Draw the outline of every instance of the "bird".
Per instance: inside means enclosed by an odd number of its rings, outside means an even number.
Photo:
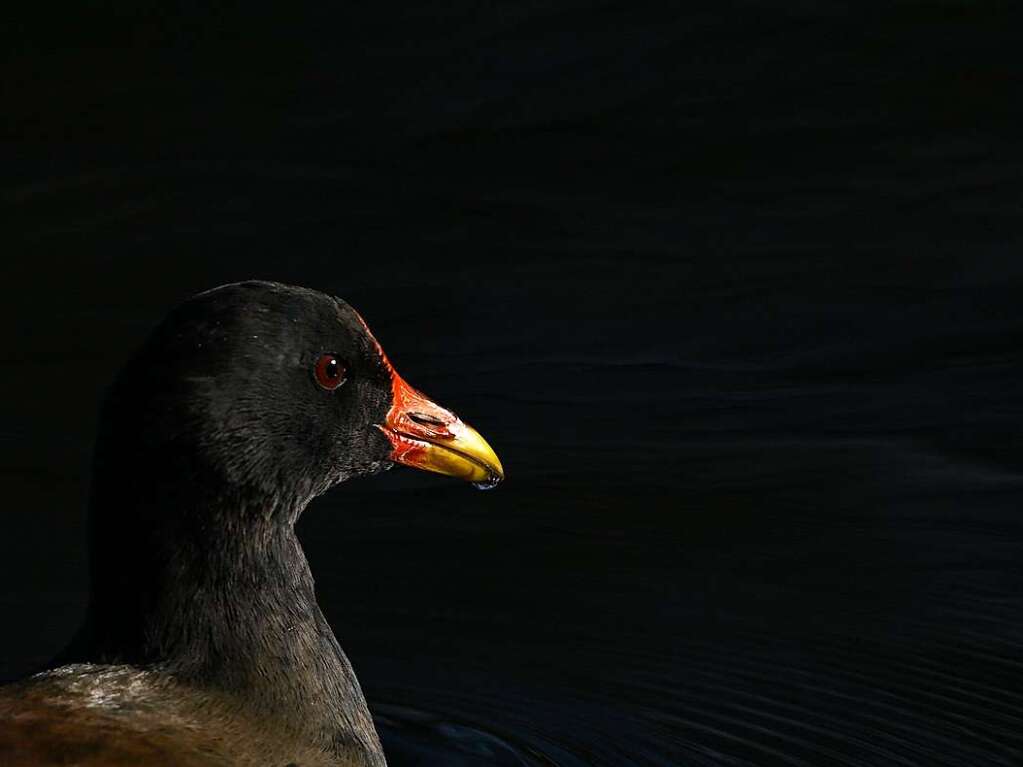
[[[359,313],[342,299],[309,289],[262,280],[220,286],[186,299],[161,322],[115,378],[103,399],[89,499],[90,595],[85,625],[48,669],[0,687],[0,764],[11,767],[50,765],[186,767],[383,767],[387,761],[356,674],[317,604],[312,574],[293,527],[310,501],[341,483],[403,465],[456,478],[487,490],[505,479],[502,464],[486,440],[457,416],[409,385],[398,373]]]

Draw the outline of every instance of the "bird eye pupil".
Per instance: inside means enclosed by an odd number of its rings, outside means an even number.
[[[329,390],[334,390],[344,383],[346,370],[344,365],[333,354],[323,354],[317,361],[314,370],[314,375],[317,382],[322,388]]]

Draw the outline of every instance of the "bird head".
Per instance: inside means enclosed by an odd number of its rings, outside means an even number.
[[[108,398],[103,422],[122,464],[127,453],[143,461],[168,459],[184,474],[177,481],[189,483],[191,474],[251,493],[281,496],[303,502],[345,480],[378,472],[396,463],[465,480],[479,487],[491,487],[504,478],[501,463],[486,441],[460,418],[409,385],[398,373],[360,315],[343,300],[314,291],[274,283],[250,281],[222,286],[195,296],[173,311],[121,373]]]

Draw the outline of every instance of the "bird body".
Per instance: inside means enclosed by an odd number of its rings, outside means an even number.
[[[198,295],[172,312],[120,374],[105,399],[96,451],[90,511],[92,567],[90,607],[86,623],[53,669],[0,689],[0,765],[134,764],[377,767],[387,764],[364,697],[351,666],[317,604],[313,579],[293,526],[311,499],[349,478],[373,474],[398,463],[466,479],[481,487],[496,484],[504,475],[496,455],[476,432],[401,379],[360,316],[339,298],[274,283],[248,282],[229,285]]]
[[[362,725],[368,741],[330,752],[317,745],[300,730],[290,730],[279,718],[254,712],[239,698],[178,681],[171,673],[125,665],[70,664],[0,689],[0,763],[7,767],[37,767],[41,765],[183,767],[256,767],[298,765],[305,767],[334,767],[384,763],[369,720]]]

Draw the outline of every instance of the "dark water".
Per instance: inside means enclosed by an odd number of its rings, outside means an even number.
[[[11,26],[5,73],[2,461],[4,535],[0,536],[1,674],[13,677],[48,659],[73,631],[85,605],[84,497],[98,394],[133,346],[175,301],[214,284],[250,277],[275,278],[340,294],[361,310],[405,377],[478,427],[503,458],[509,481],[489,493],[400,469],[322,497],[299,524],[324,607],[372,702],[392,765],[1014,765],[1023,763],[1023,385],[1023,154],[1019,119],[1018,14],[996,4],[896,3],[880,8],[746,2],[660,10],[629,4],[529,3],[289,12],[173,9],[47,13]]]

